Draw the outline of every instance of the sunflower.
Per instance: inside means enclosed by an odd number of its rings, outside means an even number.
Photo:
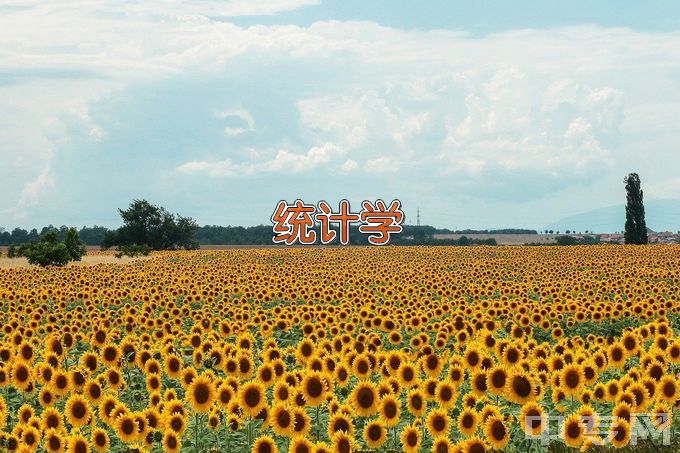
[[[342,363],[339,363],[336,368],[334,372],[335,383],[336,383],[338,387],[345,387],[350,383],[351,374],[346,364]]]
[[[296,437],[299,436],[305,436],[310,431],[311,427],[311,419],[305,410],[301,408],[294,408],[293,411],[293,419],[294,421],[293,426],[292,435]]]
[[[66,440],[62,434],[62,430],[52,429],[47,429],[43,434],[43,446],[47,452],[52,453],[60,453],[64,451],[66,444]]]
[[[373,420],[366,424],[363,431],[363,437],[366,443],[369,448],[379,448],[385,441],[387,437],[387,431],[384,425],[378,420]]]
[[[274,439],[269,436],[260,436],[254,441],[251,451],[253,453],[277,453],[278,449]]]
[[[176,433],[181,437],[181,436],[187,428],[187,421],[183,415],[176,412],[169,416],[165,419],[164,424],[167,429]]]
[[[631,434],[631,424],[627,421],[621,418],[617,418],[612,421],[610,426],[608,438],[612,446],[616,448],[622,448],[626,446],[630,442]]]
[[[265,363],[260,366],[257,370],[257,379],[267,387],[273,384],[276,377],[276,375],[271,365]]]
[[[540,435],[544,431],[547,426],[547,417],[542,407],[535,402],[530,402],[523,405],[520,411],[519,419],[522,429],[527,436],[536,437]]]
[[[575,448],[579,446],[583,441],[586,430],[585,427],[578,414],[572,414],[564,420],[560,427],[560,436],[561,438],[567,446]]]
[[[350,453],[354,450],[355,444],[354,437],[343,431],[338,431],[331,437],[332,449],[333,453]]]
[[[68,450],[67,448],[68,453],[89,453],[90,449],[89,445],[86,438],[79,434],[73,434],[69,436],[67,441],[68,445]]]
[[[96,428],[98,429],[93,430],[91,436],[91,442],[96,452],[105,452],[109,450],[110,444],[110,440],[108,435],[106,431],[100,428]]]
[[[101,349],[101,357],[102,361],[106,366],[111,367],[118,367],[121,355],[120,349],[116,345],[111,343],[106,343]]]
[[[476,344],[471,343],[466,349],[463,358],[465,364],[465,368],[472,372],[476,372],[481,368],[482,362],[482,355],[481,351]]]
[[[32,376],[33,372],[29,364],[19,359],[15,359],[12,364],[10,370],[11,382],[12,386],[19,390],[26,391],[32,384]]]
[[[247,416],[254,417],[258,415],[261,410],[266,404],[266,398],[264,386],[256,381],[250,381],[240,386],[238,394],[238,399],[239,405],[243,412]]]
[[[41,415],[41,422],[40,427],[43,432],[50,429],[60,430],[64,428],[64,423],[62,413],[55,408],[52,407],[45,409]]]
[[[329,438],[332,438],[334,434],[340,431],[345,432],[351,436],[355,435],[354,434],[354,426],[351,419],[349,415],[339,411],[334,414],[330,416],[328,424],[328,432]]]
[[[671,426],[673,419],[672,417],[673,413],[672,409],[665,403],[656,403],[651,412],[651,419],[653,424],[657,431],[662,431],[666,429]]]
[[[456,451],[453,444],[451,440],[444,436],[441,436],[434,439],[431,451],[435,453],[447,453]]]
[[[133,414],[121,414],[115,418],[114,428],[119,439],[125,443],[131,443],[138,439],[139,426],[137,421]]]
[[[401,433],[400,438],[402,448],[405,453],[418,453],[421,443],[421,430],[417,427],[413,425],[408,425],[404,427]]]
[[[314,445],[310,441],[303,437],[297,437],[292,439],[289,445],[289,452],[294,453],[312,453],[314,450]]]
[[[55,372],[51,382],[52,388],[56,396],[64,396],[69,392],[70,388],[70,380],[68,375],[65,371],[59,370]]]
[[[495,395],[504,395],[505,390],[508,377],[508,373],[505,367],[500,365],[497,365],[489,370],[487,374],[487,387],[489,392]]]
[[[349,400],[357,415],[362,416],[369,416],[376,413],[378,410],[378,392],[375,384],[369,381],[361,381],[355,385],[350,394]]]
[[[585,428],[585,433],[590,436],[594,433],[599,424],[599,418],[597,413],[592,406],[588,405],[584,405],[579,408],[577,412]]]
[[[192,381],[188,387],[186,393],[185,398],[187,402],[196,413],[205,413],[209,410],[216,398],[217,394],[213,384],[210,379],[203,375],[201,375]]]
[[[356,356],[352,362],[351,368],[354,375],[357,379],[361,380],[368,379],[372,373],[373,369],[370,361],[367,354],[360,354]]]
[[[169,430],[164,433],[162,443],[163,451],[169,453],[178,453],[181,448],[181,435],[174,431]]]
[[[327,397],[329,390],[329,380],[327,376],[320,372],[316,371],[309,371],[304,374],[301,384],[302,393],[308,405],[312,407],[315,407],[321,404]]]
[[[274,432],[279,435],[284,436],[290,436],[293,429],[294,420],[292,411],[286,405],[279,403],[272,408],[271,415],[271,425]]]
[[[487,444],[481,439],[477,437],[473,437],[464,441],[461,446],[463,452],[468,453],[484,453],[489,449]]]
[[[23,430],[21,437],[22,443],[24,446],[28,447],[29,451],[33,451],[36,450],[41,439],[41,435],[39,431],[35,427],[31,426],[26,426]]]
[[[439,355],[435,354],[430,354],[421,358],[421,368],[426,375],[431,378],[438,378],[440,375],[444,365],[444,361]]]
[[[609,365],[616,368],[623,368],[626,361],[626,353],[623,347],[618,343],[614,343],[607,349],[607,353],[608,361]]]
[[[87,423],[91,415],[91,409],[86,399],[80,395],[74,394],[68,398],[64,411],[67,421],[73,426],[78,428],[82,427]]]
[[[165,357],[164,362],[164,367],[166,376],[175,379],[179,379],[182,375],[183,368],[183,364],[180,358],[175,355],[171,354]]]
[[[111,416],[115,408],[118,403],[118,401],[114,396],[110,395],[105,395],[100,401],[98,406],[98,410],[99,418],[107,424],[111,424],[112,420]]]
[[[465,436],[468,437],[473,436],[477,430],[478,425],[480,416],[477,411],[472,408],[464,408],[458,416],[457,421],[458,430]]]
[[[513,371],[507,380],[505,394],[507,399],[517,404],[524,404],[535,399],[535,387],[536,385],[532,377],[528,374],[522,371]]]
[[[216,401],[219,406],[222,410],[226,410],[228,406],[234,399],[234,392],[231,386],[228,383],[224,382],[220,384],[216,391]]]
[[[38,396],[38,400],[41,407],[46,408],[50,407],[54,405],[56,401],[56,397],[50,386],[44,386],[40,391]]]
[[[125,383],[123,378],[119,370],[113,368],[109,368],[105,373],[105,377],[107,384],[111,389],[116,390],[120,389],[120,388],[124,387]]]
[[[621,418],[631,423],[634,418],[634,411],[632,407],[629,403],[619,402],[614,407],[612,410],[612,416],[616,418]]]
[[[446,436],[450,430],[451,426],[451,420],[445,409],[435,409],[429,413],[426,420],[426,424],[428,431],[434,437],[442,436]]]
[[[659,401],[667,403],[673,405],[680,397],[680,388],[677,381],[673,376],[669,375],[665,375],[658,382],[655,394],[656,394]]]
[[[571,396],[579,394],[583,390],[585,383],[585,375],[582,367],[575,364],[571,364],[564,367],[559,373],[560,381],[560,385],[566,396]]]
[[[417,388],[410,391],[407,395],[406,403],[407,403],[407,411],[416,417],[422,416],[426,411],[426,400],[424,392]]]
[[[397,371],[397,377],[401,385],[406,388],[411,388],[415,387],[418,383],[418,376],[416,368],[411,364],[404,361]]]

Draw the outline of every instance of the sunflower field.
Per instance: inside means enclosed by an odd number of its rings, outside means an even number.
[[[680,407],[680,324],[680,246],[580,246],[572,247],[429,247],[273,248],[160,253],[140,262],[59,268],[0,269],[0,451],[118,451],[275,452],[411,452],[560,451],[662,448],[663,434],[678,428],[674,410]],[[641,425],[648,436],[638,439]]]

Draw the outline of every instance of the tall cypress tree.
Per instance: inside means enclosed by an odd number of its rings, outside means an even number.
[[[641,190],[640,179],[637,173],[631,173],[624,179],[627,195],[625,232],[624,237],[626,244],[647,244],[648,240],[643,201],[643,191]]]

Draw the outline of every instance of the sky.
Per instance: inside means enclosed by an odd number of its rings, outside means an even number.
[[[400,199],[408,223],[414,223],[418,207],[423,224],[452,228],[542,227],[574,214],[625,202],[624,175],[639,172],[647,200],[680,198],[680,127],[680,3],[617,1],[528,1],[268,0],[51,0],[0,0],[0,227],[40,227],[47,224],[118,226],[117,209],[140,197],[206,224],[233,225],[267,224],[278,200],[337,203],[346,197],[358,211],[362,200]]]

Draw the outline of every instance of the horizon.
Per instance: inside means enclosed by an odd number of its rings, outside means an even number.
[[[401,199],[408,223],[419,206],[422,223],[451,230],[517,228],[542,229],[571,216],[625,203],[624,175],[639,172],[646,201],[678,199],[680,155],[674,151],[680,136],[674,121],[680,114],[680,6],[655,1],[641,5],[617,2],[491,2],[483,5],[438,1],[417,5],[405,1],[372,3],[305,0],[164,2],[43,2],[11,0],[0,4],[0,112],[5,120],[0,125],[0,226],[38,229],[47,224],[119,226],[118,210],[139,197],[196,220],[202,225],[266,225],[278,199],[336,202],[345,197],[356,207],[364,199]]]

